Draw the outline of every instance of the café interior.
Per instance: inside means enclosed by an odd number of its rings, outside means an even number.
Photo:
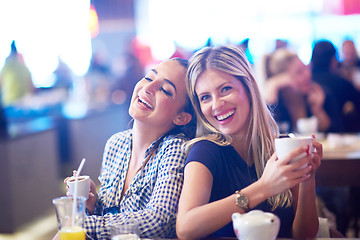
[[[0,42],[0,163],[0,174],[2,190],[0,201],[0,240],[11,239],[44,240],[53,238],[57,231],[57,222],[52,199],[66,195],[64,179],[77,169],[82,159],[86,159],[82,172],[90,177],[97,185],[106,140],[113,134],[129,128],[131,119],[128,109],[133,87],[149,68],[160,61],[173,57],[189,58],[197,49],[218,44],[234,44],[243,48],[261,87],[264,83],[258,69],[263,57],[278,48],[284,47],[296,52],[305,65],[309,64],[314,43],[322,38],[332,42],[337,51],[336,57],[340,64],[345,60],[344,41],[351,41],[360,55],[360,2],[356,0],[251,0],[224,0],[171,1],[163,0],[78,0],[35,1],[17,0],[0,2],[2,32]],[[319,214],[335,226],[346,238],[358,238],[360,234],[360,122],[355,104],[348,103],[346,110],[355,112],[350,118],[348,132],[316,132],[316,137],[323,143],[324,157],[316,178],[317,185],[325,198],[318,201]],[[10,87],[6,84],[4,72],[11,70],[6,62],[15,54],[21,63],[12,70],[19,73],[13,80],[19,82]],[[350,81],[360,96],[360,57],[359,56]]]

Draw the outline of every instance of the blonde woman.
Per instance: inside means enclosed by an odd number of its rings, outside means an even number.
[[[231,221],[232,213],[237,212],[244,213],[253,209],[259,209],[273,212],[281,218],[281,226],[279,237],[296,238],[307,237],[311,238],[316,236],[318,229],[318,219],[315,201],[315,173],[320,164],[322,156],[322,145],[314,140],[315,153],[303,158],[296,163],[288,163],[292,158],[306,151],[306,148],[300,148],[292,152],[286,157],[278,159],[274,150],[274,139],[278,133],[278,129],[261,96],[255,80],[250,70],[250,66],[243,53],[237,48],[233,46],[221,46],[213,48],[207,47],[195,53],[190,60],[188,71],[187,89],[196,112],[198,121],[196,138],[188,143],[189,152],[186,162],[183,188],[180,199],[177,221],[177,234],[180,239],[193,239],[207,237],[235,237]],[[306,168],[298,169],[304,164],[309,164]]]

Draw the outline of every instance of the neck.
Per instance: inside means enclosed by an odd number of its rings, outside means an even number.
[[[248,159],[249,145],[248,140],[246,140],[244,136],[232,136],[233,141],[232,142],[231,144],[237,152],[242,158],[249,166],[252,165],[253,161],[252,159]]]
[[[132,152],[141,152],[145,153],[146,149],[150,146],[150,144],[159,138],[167,132],[161,131],[157,131],[156,129],[146,126],[145,125],[140,123],[135,120],[133,126],[132,130],[133,138],[132,148]]]

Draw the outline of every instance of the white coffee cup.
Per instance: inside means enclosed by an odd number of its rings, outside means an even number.
[[[84,197],[87,199],[88,199],[90,190],[90,177],[86,175],[82,175],[84,176],[78,176],[78,188],[77,197]],[[76,195],[75,194],[75,177],[73,176],[66,181],[68,189],[72,196]]]
[[[293,162],[298,160],[310,154],[314,151],[314,148],[312,144],[314,139],[311,137],[294,137],[292,138],[276,138],[275,141],[275,149],[278,158],[282,158],[288,154],[292,151],[299,148],[300,147],[308,145],[309,147],[307,151],[301,154],[300,154],[291,160],[290,162]],[[303,168],[307,166],[308,165],[303,166],[299,168]]]

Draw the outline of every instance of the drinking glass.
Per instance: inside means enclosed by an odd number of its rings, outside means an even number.
[[[59,232],[59,236],[60,240],[85,240],[86,236],[85,237],[85,232],[83,228],[83,224],[85,216],[85,203],[86,199],[83,197],[79,197],[75,199],[72,197],[61,197],[53,199],[53,203],[55,206]]]
[[[111,240],[138,240],[140,239],[139,234],[138,222],[136,220],[130,219],[125,221],[125,223],[120,225],[116,224],[110,224],[110,228]]]

